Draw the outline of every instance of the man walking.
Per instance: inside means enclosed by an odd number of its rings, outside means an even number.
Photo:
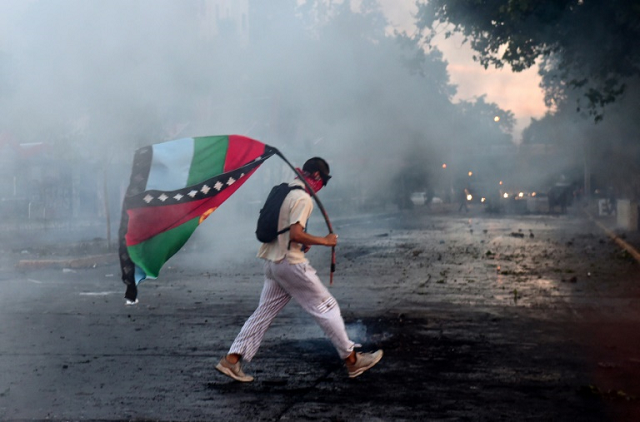
[[[311,245],[336,246],[338,235],[332,234],[322,237],[312,235],[305,232],[307,221],[313,209],[313,201],[302,180],[296,179],[288,185],[303,188],[293,189],[287,194],[280,209],[278,225],[278,232],[284,231],[272,242],[262,244],[257,256],[265,260],[264,268],[265,280],[258,307],[245,323],[232,345],[227,355],[222,358],[215,368],[222,373],[240,382],[252,382],[254,377],[245,374],[241,367],[241,362],[250,362],[257,352],[265,333],[276,316],[292,298],[308,313],[312,316],[333,344],[339,355],[345,362],[349,377],[357,377],[378,363],[382,357],[382,349],[368,354],[353,351],[355,344],[348,337],[337,301],[322,283],[305,257],[305,253]],[[315,157],[306,161],[301,172],[309,186],[317,193],[331,178],[328,164],[323,158]]]

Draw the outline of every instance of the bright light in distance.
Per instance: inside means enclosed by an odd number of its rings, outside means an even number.
[[[534,197],[536,196],[536,192],[532,192],[531,196]]]
[[[524,197],[524,193],[523,192],[519,192],[518,196],[521,198]]]
[[[445,163],[443,163],[442,166],[443,169],[446,169],[447,168],[447,164]]]
[[[484,203],[486,199],[487,198],[482,197],[481,200],[482,203]]]
[[[470,178],[473,174],[473,172],[471,171],[470,172],[469,170],[468,175]]]
[[[495,116],[494,119],[495,123],[496,122],[500,121],[500,117],[499,116]]]
[[[508,198],[509,196],[509,194],[508,193],[504,193],[503,196],[504,198]]]
[[[467,195],[467,200],[470,201],[473,199],[472,195],[470,194]]]
[[[500,180],[499,185],[502,185],[504,183],[501,181]]]

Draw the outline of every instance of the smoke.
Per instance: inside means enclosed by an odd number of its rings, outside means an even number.
[[[317,155],[328,159],[334,175],[331,186],[322,194],[330,213],[359,212],[392,203],[398,174],[416,169],[417,186],[434,184],[440,164],[451,157],[451,145],[464,146],[505,137],[493,121],[463,126],[464,111],[452,102],[456,87],[450,84],[445,62],[438,50],[424,53],[410,37],[389,35],[387,20],[374,1],[362,1],[355,12],[347,1],[341,4],[279,0],[265,5],[259,2],[145,0],[96,2],[77,0],[34,0],[26,3],[15,0],[2,3],[12,17],[4,34],[1,78],[2,130],[21,142],[46,142],[53,146],[52,154],[64,168],[88,162],[97,189],[107,182],[112,196],[110,203],[114,234],[133,151],[140,146],[180,137],[238,133],[278,147],[293,162],[299,165],[308,157]],[[225,221],[224,230],[233,227],[225,237],[252,237],[253,228],[234,236],[238,228],[253,227],[257,213],[271,185],[291,177],[291,173],[281,163],[269,162],[209,220]],[[225,247],[232,255],[235,249],[227,242]]]

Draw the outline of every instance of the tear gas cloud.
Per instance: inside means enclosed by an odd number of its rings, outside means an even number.
[[[330,213],[360,212],[393,203],[394,186],[403,172],[417,175],[416,189],[431,187],[444,192],[451,185],[438,174],[442,162],[467,163],[459,157],[466,147],[484,151],[489,144],[512,148],[510,135],[488,115],[478,121],[452,102],[456,87],[450,84],[445,62],[438,51],[424,52],[410,38],[386,35],[387,22],[373,2],[363,2],[356,12],[349,5],[281,0],[270,2],[209,0],[186,2],[170,0],[113,0],[98,3],[79,0],[3,1],[5,12],[0,71],[2,133],[21,143],[44,142],[53,146],[51,153],[64,168],[80,163],[96,171],[82,180],[99,189],[104,174],[108,175],[113,232],[117,231],[120,202],[128,180],[134,150],[144,145],[184,137],[224,134],[243,134],[277,147],[297,166],[310,156],[318,155],[327,158],[336,177],[322,195]],[[211,232],[227,239],[223,249],[239,239],[253,239],[255,217],[270,187],[292,175],[275,156],[229,201],[210,218]],[[478,174],[494,165],[477,161],[474,169]]]

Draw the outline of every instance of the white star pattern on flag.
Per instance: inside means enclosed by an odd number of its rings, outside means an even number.
[[[190,191],[187,195],[191,197],[192,198],[194,198],[197,193],[197,191],[195,190],[191,190],[193,191]]]
[[[231,186],[236,180],[231,177],[230,177],[228,181],[227,180],[227,185]]]
[[[239,178],[241,178],[245,176],[245,175],[246,174],[242,173]]]
[[[149,203],[154,199],[154,197],[148,194],[142,199],[146,202]]]
[[[162,194],[157,198],[163,202],[167,200],[165,199],[168,199],[168,195],[167,197],[164,193]]]
[[[205,184],[205,186],[204,184],[200,190],[202,192],[206,195],[209,192],[211,188],[209,186]]]
[[[215,189],[219,191],[220,191],[223,186],[223,184],[222,183],[218,181],[214,186]]]
[[[173,198],[177,200],[178,201],[180,201],[183,197],[183,195],[182,195],[178,193],[179,194],[176,194]]]

